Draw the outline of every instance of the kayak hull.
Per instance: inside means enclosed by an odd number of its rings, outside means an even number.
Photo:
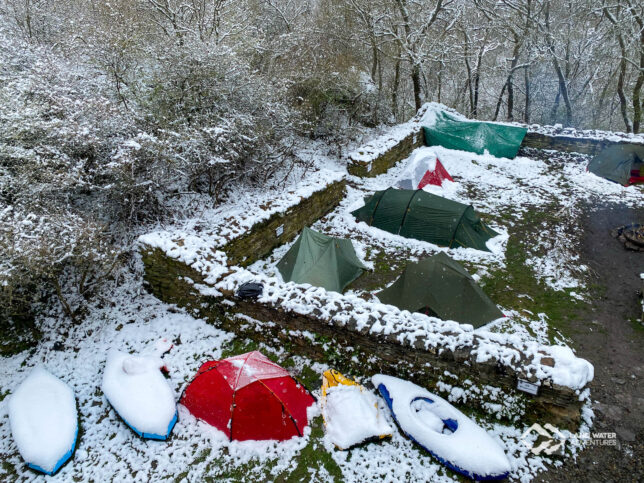
[[[501,447],[481,428],[459,411],[441,398],[411,383],[388,376],[374,376],[373,382],[389,408],[396,423],[406,436],[429,453],[442,464],[459,474],[478,481],[486,481],[503,479],[508,477],[510,470],[510,465]],[[467,463],[463,457],[460,462],[449,456],[450,451],[446,451],[445,447],[450,445],[450,433],[455,434],[459,431],[473,431],[477,440],[484,443],[485,449],[497,463],[482,471],[480,465]],[[441,423],[446,429],[447,434],[431,431],[419,424],[415,427],[410,422],[408,416],[402,414],[401,407],[411,406],[414,401],[425,401],[447,410],[441,419]],[[455,439],[452,455],[467,451],[467,438]],[[411,391],[396,391],[397,387],[387,384],[393,380],[399,381],[408,385],[404,388]],[[477,453],[481,448],[472,448],[472,453]]]

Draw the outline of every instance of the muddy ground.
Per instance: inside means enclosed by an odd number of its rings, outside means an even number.
[[[597,285],[592,305],[570,324],[569,334],[572,338],[578,354],[594,364],[595,376],[591,386],[595,422],[592,431],[616,433],[616,446],[592,445],[580,454],[576,462],[566,460],[563,466],[540,475],[537,481],[602,481],[642,481],[644,477],[644,329],[638,320],[641,315],[641,308],[637,292],[641,288],[640,273],[644,273],[644,252],[635,252],[624,249],[622,244],[610,236],[610,231],[615,227],[633,222],[644,223],[644,207],[633,209],[604,205],[586,208],[582,224],[584,228],[581,261],[592,269],[594,281]]]

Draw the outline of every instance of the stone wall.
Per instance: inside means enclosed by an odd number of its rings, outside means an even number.
[[[223,250],[226,254],[231,265],[247,266],[266,256],[275,248],[293,239],[301,230],[305,226],[309,226],[335,208],[345,196],[346,188],[346,181],[342,180],[331,184],[292,207],[283,213],[276,213],[268,219],[253,226],[248,233],[233,240],[224,246]]]
[[[591,138],[587,138],[559,135],[548,135],[535,132],[528,132],[523,141],[521,147],[527,147],[539,149],[544,149],[568,152],[575,152],[583,154],[595,155],[608,146],[619,143],[618,142]]]
[[[415,148],[421,147],[424,143],[423,129],[417,128],[395,143],[383,150],[383,152],[368,161],[360,159],[355,155],[349,158],[347,169],[349,174],[360,177],[374,177],[387,171],[400,161],[407,158]],[[356,154],[360,154],[360,150],[357,150]]]
[[[347,168],[351,175],[362,177],[373,177],[385,172],[402,160],[408,157],[413,150],[424,145],[424,138],[422,129],[419,124],[416,129],[396,143],[385,149],[371,160],[367,161],[350,157]],[[625,141],[619,141],[563,135],[551,135],[535,132],[527,132],[520,147],[553,150],[567,152],[574,152],[591,155],[595,155],[608,146],[619,143],[630,144]],[[360,149],[355,152],[360,154]]]
[[[499,413],[506,416],[521,414],[528,420],[550,422],[558,427],[574,429],[580,424],[581,403],[576,392],[569,388],[543,381],[536,397],[516,390],[518,379],[530,377],[492,357],[481,363],[476,360],[477,337],[472,337],[470,345],[451,347],[447,345],[427,348],[422,336],[409,341],[396,332],[386,333],[372,330],[375,320],[365,324],[349,317],[344,326],[330,321],[328,312],[336,309],[332,306],[325,315],[315,310],[306,315],[285,309],[277,303],[263,303],[237,299],[232,290],[215,290],[211,285],[204,291],[204,277],[196,270],[167,256],[161,249],[143,246],[141,251],[145,269],[145,279],[151,292],[162,300],[188,308],[195,316],[203,317],[224,330],[278,347],[283,347],[286,351],[333,365],[336,369],[365,375],[378,372],[395,374],[441,393],[442,384],[450,382],[463,388],[469,384],[476,395],[470,394],[466,402],[468,408],[489,411],[491,407],[505,407]],[[446,370],[454,380],[445,379]],[[519,359],[526,357],[517,350]]]
[[[634,144],[640,146],[642,144],[631,143],[626,140],[613,140],[597,138],[585,138],[580,136],[552,135],[534,132],[528,132],[523,141],[521,147],[527,147],[539,149],[546,149],[567,152],[574,152],[591,155],[596,155],[605,148],[617,144],[625,144],[629,145]]]

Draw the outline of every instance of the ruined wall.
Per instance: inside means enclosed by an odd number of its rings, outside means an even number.
[[[402,160],[408,157],[413,150],[424,145],[424,139],[422,128],[419,124],[414,124],[415,129],[397,142],[384,143],[380,150],[371,159],[368,155],[369,146],[357,150],[349,156],[347,170],[352,175],[362,177],[373,177],[385,172]],[[618,141],[603,139],[561,135],[552,135],[535,132],[528,132],[522,142],[521,147],[553,150],[567,152],[574,152],[591,155],[595,155],[608,146],[619,143],[630,144],[626,141]]]
[[[387,145],[385,144],[381,153],[380,151],[370,159],[365,159],[360,148],[350,156],[347,167],[349,174],[360,177],[374,177],[387,171],[397,163],[402,160],[408,157],[414,149],[423,146],[424,140],[422,129],[418,127],[401,139]]]
[[[195,316],[203,317],[224,330],[271,345],[283,347],[287,351],[333,365],[340,370],[364,374],[380,372],[399,375],[441,393],[441,383],[450,383],[444,376],[446,371],[453,375],[453,384],[474,388],[480,394],[467,400],[468,407],[488,412],[491,405],[506,407],[506,416],[517,413],[525,415],[526,419],[551,423],[563,428],[576,429],[580,422],[581,404],[575,390],[546,382],[541,385],[537,397],[517,391],[517,380],[527,376],[493,358],[481,363],[476,361],[477,338],[473,338],[471,345],[452,349],[447,345],[427,349],[422,335],[412,342],[401,340],[400,334],[371,331],[375,321],[360,325],[355,318],[351,318],[342,326],[329,320],[329,314],[324,315],[316,311],[306,315],[287,310],[278,305],[237,299],[232,291],[208,290],[204,296],[195,284],[203,284],[203,276],[197,271],[169,257],[158,248],[142,247],[141,252],[145,268],[145,279],[151,292],[162,300],[188,308]],[[549,364],[547,357],[543,364]]]
[[[539,149],[544,149],[568,152],[575,152],[583,154],[595,155],[605,148],[611,145],[620,143],[622,142],[611,141],[603,139],[577,137],[561,135],[550,135],[534,132],[528,132],[523,141],[521,147],[527,147]],[[630,144],[625,142],[623,144]]]
[[[331,184],[282,213],[276,213],[268,219],[253,226],[248,233],[233,240],[224,246],[223,250],[228,257],[229,264],[234,265],[246,266],[266,256],[275,248],[293,239],[301,230],[305,226],[309,226],[335,208],[345,196],[346,188],[346,180],[341,180]]]

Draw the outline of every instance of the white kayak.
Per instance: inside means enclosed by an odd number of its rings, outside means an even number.
[[[103,377],[102,390],[108,400],[122,419],[135,433],[144,438],[163,440],[167,439],[177,420],[177,413],[176,404],[173,392],[160,370],[165,365],[159,357],[151,356],[134,356],[114,350],[109,352]]]
[[[385,375],[374,375],[372,381],[387,403],[395,420],[405,434],[448,467],[455,471],[475,480],[486,480],[501,479],[507,477],[511,469],[510,463],[502,447],[481,427],[442,398],[408,381]]]
[[[78,434],[78,420],[75,396],[71,387],[41,367],[36,367],[11,395],[8,404],[8,411],[12,434],[21,455],[30,468],[51,475],[57,472],[70,458],[74,451]]]

